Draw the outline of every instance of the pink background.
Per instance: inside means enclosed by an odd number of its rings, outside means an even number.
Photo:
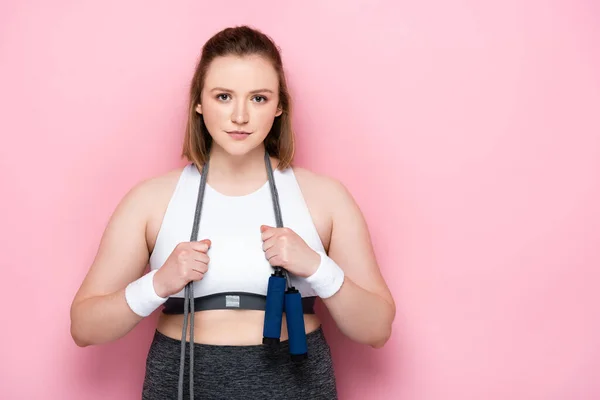
[[[325,327],[333,349],[341,399],[465,400],[470,399],[600,399],[600,37],[600,6],[594,1],[330,1],[213,1],[41,2],[3,1],[0,6],[0,85],[1,279],[3,315],[0,333],[0,399],[139,399],[146,353],[152,334],[154,318],[147,319],[128,337],[103,347],[76,348],[69,335],[69,304],[92,260],[107,218],[126,191],[138,181],[183,164],[179,157],[188,84],[202,44],[213,33],[228,25],[249,23],[272,35],[282,48],[297,109],[298,164],[337,177],[350,188],[368,220],[380,265],[399,306],[392,339],[382,351],[351,344],[328,319]]]

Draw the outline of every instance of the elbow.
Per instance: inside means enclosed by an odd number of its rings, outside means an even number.
[[[382,328],[377,336],[374,340],[369,343],[372,348],[379,349],[384,347],[384,346],[389,340],[392,334],[392,326],[395,316],[396,311],[394,305],[392,305],[389,311],[390,311],[388,317],[383,328]]]
[[[84,348],[89,346],[90,344],[88,342],[84,342],[84,341],[75,337],[73,337],[73,340],[76,345],[81,348]]]
[[[83,324],[78,320],[77,313],[77,309],[75,304],[73,304],[70,311],[70,334],[73,341],[77,346],[83,348],[88,346],[92,344],[89,339],[85,334],[81,326]]]
[[[71,323],[70,333],[74,343],[79,347],[83,348],[88,346],[92,344],[89,340],[86,340],[85,336],[76,328],[74,323]]]
[[[369,343],[370,346],[375,349],[380,349],[384,347],[385,345],[389,340],[391,336],[391,325],[389,328],[385,330],[384,334],[380,335]]]

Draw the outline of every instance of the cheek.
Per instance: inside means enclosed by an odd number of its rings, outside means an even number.
[[[265,107],[257,111],[254,116],[256,124],[260,126],[270,127],[273,123],[275,117],[276,111],[276,107]]]
[[[208,128],[214,127],[218,128],[222,123],[223,119],[227,117],[226,112],[223,107],[217,107],[211,104],[207,104],[203,108],[203,116],[205,124]]]

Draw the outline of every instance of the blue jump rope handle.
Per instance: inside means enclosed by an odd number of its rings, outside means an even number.
[[[284,299],[286,287],[286,279],[281,271],[279,270],[272,274],[269,278],[266,302],[265,311],[265,315],[263,333],[263,344],[274,345],[278,344],[280,341],[284,304]]]
[[[293,361],[300,361],[307,358],[307,341],[304,322],[304,316],[301,295],[299,291],[292,287],[285,294],[285,304],[286,320],[289,339],[289,351]]]

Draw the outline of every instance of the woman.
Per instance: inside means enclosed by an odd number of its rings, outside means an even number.
[[[137,184],[120,202],[106,228],[95,259],[71,306],[71,333],[78,346],[102,344],[121,338],[152,312],[162,308],[148,357],[143,392],[143,399],[169,399],[196,396],[200,398],[336,399],[337,395],[330,351],[312,302],[320,297],[342,332],[352,340],[380,349],[390,337],[395,311],[394,301],[379,271],[364,218],[349,192],[336,180],[293,166],[294,142],[290,98],[278,49],[268,36],[247,26],[221,30],[206,43],[191,85],[189,116],[183,152],[189,163],[184,167]],[[286,315],[275,316],[276,335],[264,335],[273,321],[265,312],[270,281],[282,276],[272,273],[280,266],[287,275],[286,286],[292,286],[301,300],[299,342],[291,342],[292,325]],[[306,343],[308,358],[294,362],[289,354],[294,343]]]

